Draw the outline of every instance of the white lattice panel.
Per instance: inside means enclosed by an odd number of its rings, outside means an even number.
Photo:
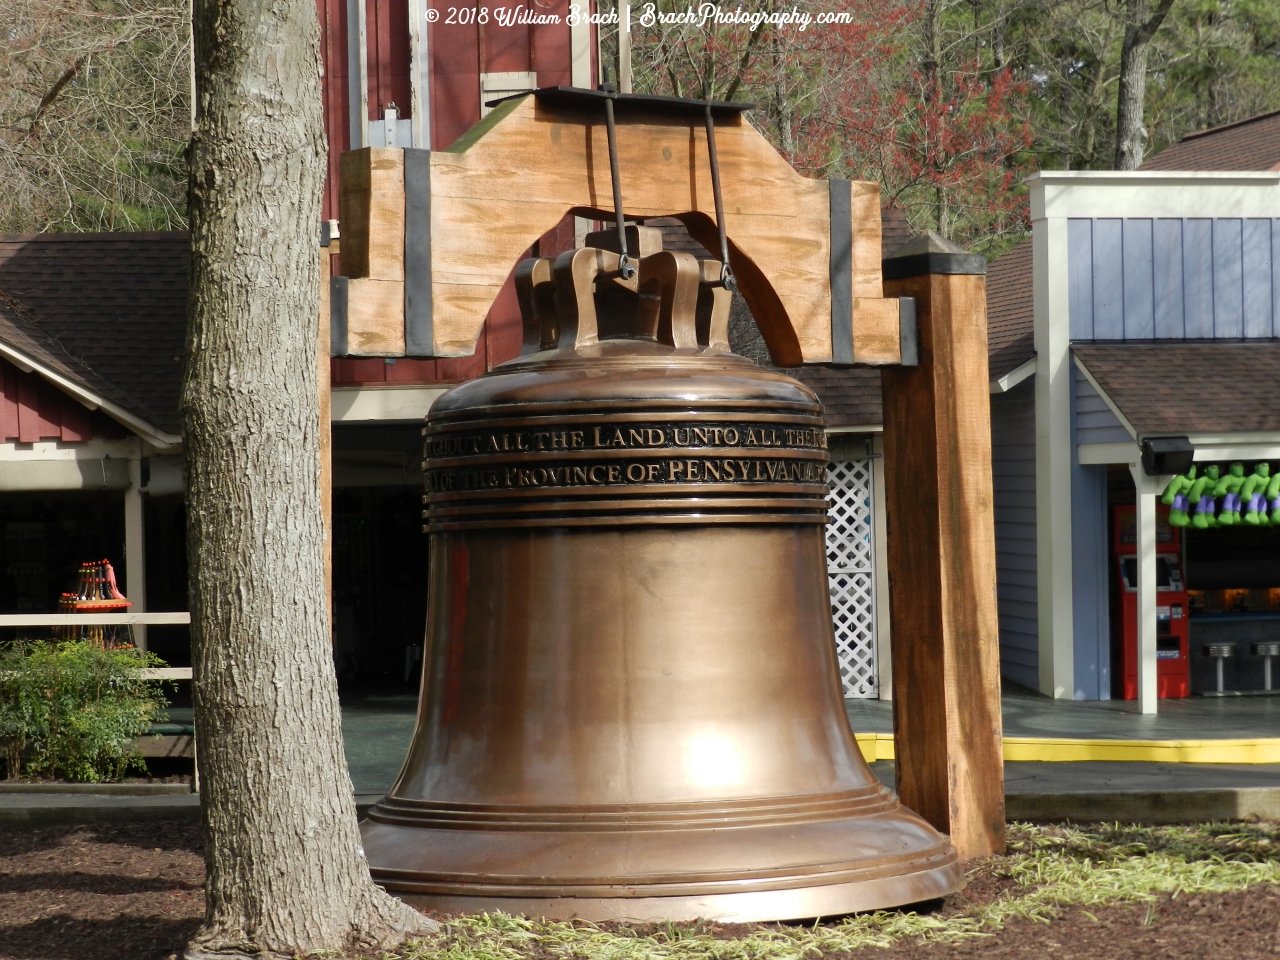
[[[851,698],[873,698],[877,696],[874,557],[872,527],[872,489],[871,460],[838,460],[829,465],[829,522],[826,528],[827,557],[833,621],[838,658],[845,696]]]

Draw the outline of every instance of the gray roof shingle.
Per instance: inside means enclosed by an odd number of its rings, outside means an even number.
[[[178,400],[185,335],[189,245],[186,233],[64,233],[0,237],[0,338],[96,394],[169,433],[179,433]]]
[[[1034,335],[1032,259],[1032,241],[1028,237],[989,265],[987,276],[987,312],[990,380],[995,380],[1012,371],[1035,356]]]
[[[1280,169],[1280,111],[1274,111],[1231,124],[1190,133],[1143,163],[1139,169],[1155,171],[1264,171]]]
[[[1280,432],[1280,407],[1264,399],[1270,386],[1280,380],[1280,340],[1246,341],[1164,341],[1076,343],[1072,352],[1140,435],[1181,435],[1191,433],[1224,433]]]

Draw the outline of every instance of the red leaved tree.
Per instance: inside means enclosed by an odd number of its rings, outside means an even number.
[[[758,105],[751,117],[792,164],[809,176],[844,176],[881,182],[886,203],[906,208],[915,230],[935,229],[966,244],[987,249],[1026,231],[1026,211],[1019,180],[1031,170],[1028,88],[1010,69],[984,60],[982,38],[949,0],[851,0],[840,7],[848,22],[818,22],[832,8],[817,1],[777,8],[778,14],[793,8],[812,17],[803,29],[797,23],[733,24],[643,24],[636,41],[638,87],[652,92],[753,101]]]

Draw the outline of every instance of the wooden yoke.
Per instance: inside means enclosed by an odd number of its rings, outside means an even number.
[[[614,219],[603,93],[565,88],[553,88],[503,102],[446,151],[367,148],[341,156],[341,223],[345,277],[333,279],[335,355],[445,357],[471,355],[495,297],[527,250],[567,214],[603,220]],[[809,363],[885,365],[901,363],[899,302],[883,299],[881,287],[879,189],[874,183],[809,180],[799,175],[742,115],[743,104],[713,104],[731,268],[776,363],[787,366]],[[622,198],[628,218],[677,217],[700,244],[719,253],[703,102],[619,94],[614,101]]]

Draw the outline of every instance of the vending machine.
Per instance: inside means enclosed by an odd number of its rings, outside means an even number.
[[[1181,531],[1168,523],[1169,507],[1157,504],[1156,553],[1157,625],[1157,695],[1162,698],[1188,697],[1190,693],[1189,660],[1188,596],[1183,573],[1181,545]],[[1137,699],[1137,593],[1136,516],[1133,504],[1114,507],[1114,532],[1113,555],[1121,589],[1122,657],[1123,699]]]

